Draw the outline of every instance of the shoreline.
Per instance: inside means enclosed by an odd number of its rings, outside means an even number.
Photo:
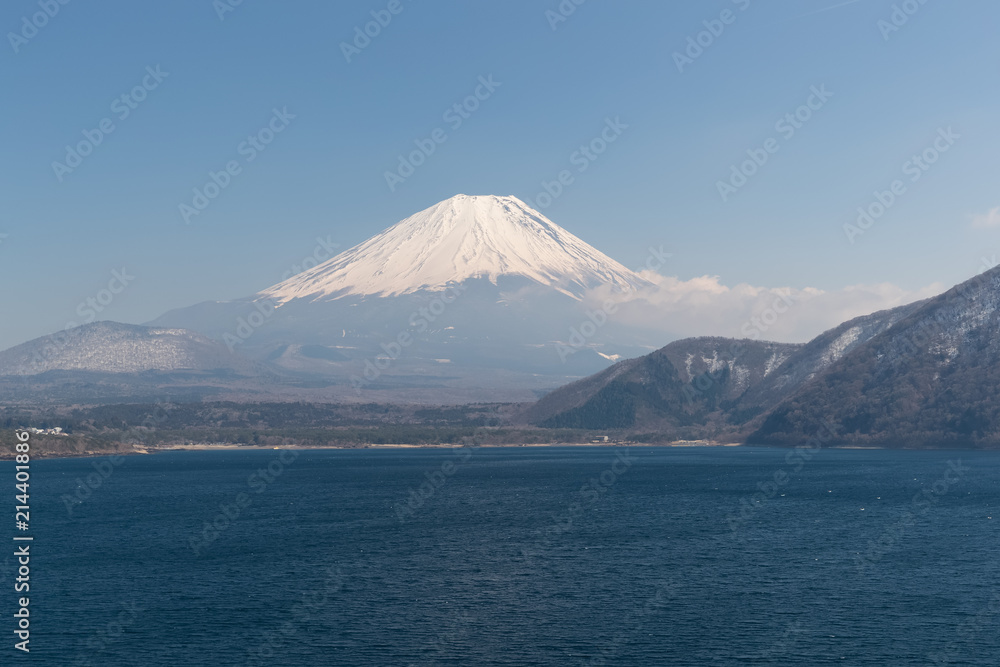
[[[134,447],[133,451],[90,451],[73,454],[59,453],[55,455],[34,453],[33,460],[101,458],[99,457],[153,455],[170,452],[195,451],[222,451],[235,452],[239,451],[322,450],[390,450],[435,449],[449,450],[470,446],[459,443],[447,444],[410,444],[400,443],[353,446],[334,445],[314,446],[293,445],[282,447],[255,445],[239,445],[203,443],[186,445],[174,445],[162,447]],[[674,449],[755,447],[770,449],[791,450],[792,446],[766,445],[754,445],[746,443],[697,440],[681,440],[668,443],[649,443],[629,441],[590,443],[515,443],[474,445],[475,448],[504,448],[508,449],[557,447],[578,448],[589,448],[654,447]],[[964,451],[977,452],[998,451],[989,449],[913,448],[899,448],[850,444],[829,446],[823,449],[906,451]],[[14,453],[6,457],[6,452],[0,455],[0,461],[13,461]]]
[[[168,452],[191,451],[225,451],[308,450],[369,450],[444,449],[448,450],[470,446],[460,443],[436,444],[409,444],[403,443],[381,444],[370,444],[355,446],[333,445],[316,446],[294,445],[279,447],[256,445],[238,445],[207,443],[173,445],[161,447],[134,447],[132,451],[89,451],[73,454],[59,453],[52,455],[48,453],[33,453],[34,460],[92,458],[114,456],[131,456],[154,455]],[[644,447],[687,448],[706,447],[743,447],[743,443],[723,443],[712,441],[677,441],[669,443],[647,443],[628,441],[619,442],[581,443],[510,443],[473,445],[477,448],[509,448],[584,447],[595,448]],[[0,455],[0,461],[13,460],[13,452],[7,457],[6,452]]]

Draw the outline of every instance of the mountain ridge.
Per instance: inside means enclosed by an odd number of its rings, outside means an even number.
[[[927,301],[862,346],[834,362],[820,377],[776,406],[766,420],[747,437],[751,443],[786,445],[810,436],[829,416],[840,425],[837,444],[927,447],[1000,446],[1000,403],[995,399],[1000,376],[1000,267],[995,267]]]
[[[551,392],[521,413],[524,420],[542,426],[573,426],[622,432],[641,437],[652,432],[664,439],[720,439],[750,444],[796,446],[821,433],[836,433],[823,439],[826,445],[923,448],[955,447],[1000,448],[1000,402],[996,398],[996,386],[1000,384],[1000,270],[997,266],[935,297],[850,320],[793,349],[786,349],[787,356],[781,364],[743,386],[734,385],[734,367],[749,351],[758,361],[747,365],[760,368],[760,343],[730,339],[699,338],[676,341],[655,352]],[[709,368],[701,377],[689,367],[692,351]]]
[[[752,431],[771,410],[838,361],[921,308],[923,301],[855,318],[825,332],[804,344],[787,344],[745,339],[702,337],[677,340],[646,356],[621,362],[613,368],[555,390],[524,411],[522,416],[527,422],[549,427],[582,426],[598,429],[672,429],[684,439],[707,437],[742,438]]]

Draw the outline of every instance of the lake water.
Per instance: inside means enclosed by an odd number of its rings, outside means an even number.
[[[1000,453],[819,450],[807,461],[776,448],[593,448],[581,447],[450,450],[315,450],[283,455],[278,451],[180,452],[125,459],[82,503],[68,500],[101,459],[35,461],[32,465],[31,656],[13,650],[13,557],[0,555],[4,581],[1,664],[186,666],[193,665],[868,665],[1000,665]],[[0,464],[7,508],[13,512],[13,463]]]

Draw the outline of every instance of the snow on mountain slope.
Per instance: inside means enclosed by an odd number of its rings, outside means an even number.
[[[513,196],[477,196],[457,195],[403,220],[368,240],[313,268],[259,293],[257,298],[267,298],[283,304],[294,299],[335,299],[350,295],[398,296],[424,290],[440,290],[469,279],[486,279],[495,284],[500,276],[519,276],[556,289],[575,298],[580,298],[587,289],[603,284],[625,291],[649,284],[636,274],[552,222]]]
[[[742,405],[757,407],[774,405],[826,370],[844,356],[888,329],[920,308],[925,302],[921,301],[853,319],[821,334],[792,354],[775,368],[770,369],[761,382],[753,386],[741,399]]]
[[[164,371],[218,369],[241,369],[250,363],[230,353],[225,346],[199,334],[181,329],[154,328],[101,321],[88,324],[30,341],[0,352],[0,375],[34,375],[53,370],[68,370],[113,373],[135,373],[147,371]]]
[[[626,360],[597,374],[556,389],[525,410],[520,416],[525,422],[561,427],[605,429],[638,427],[653,428],[704,423],[710,413],[721,408],[723,402],[734,404],[749,387],[761,382],[778,358],[787,358],[801,349],[801,345],[770,342],[703,337],[676,341],[646,356]]]
[[[799,444],[819,431],[821,424],[838,424],[837,442],[872,446],[954,448],[1000,447],[1000,406],[996,389],[1000,382],[1000,268],[993,268],[938,296],[909,307],[892,325],[851,349],[773,409],[749,441],[764,444]]]

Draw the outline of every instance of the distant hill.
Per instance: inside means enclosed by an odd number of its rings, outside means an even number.
[[[743,341],[721,338],[696,338],[677,341],[646,356],[621,362],[602,372],[553,391],[525,412],[524,419],[540,426],[558,428],[623,429],[651,429],[701,427],[720,420],[737,405],[739,398],[781,367],[802,346],[770,342]]]
[[[921,308],[922,302],[850,320],[804,345],[720,338],[696,338],[677,341],[646,356],[621,362],[609,369],[551,392],[521,414],[524,421],[546,427],[588,428],[598,430],[621,430],[632,432],[663,431],[666,436],[681,439],[715,438],[740,439],[754,431],[774,407],[827,372],[834,364]]]
[[[251,371],[253,362],[232,353],[223,345],[197,333],[181,329],[139,326],[103,321],[92,323],[38,338],[0,352],[0,375],[19,376],[35,375],[55,370],[88,371],[106,373],[136,373],[148,371],[210,370]]]
[[[736,439],[754,444],[799,445],[832,426],[838,434],[826,444],[922,448],[941,447],[1000,448],[1000,268],[995,268],[931,299],[851,320],[800,346],[711,338],[699,338],[675,342],[649,355],[626,362],[552,392],[522,413],[522,419],[541,426],[563,426],[638,433],[662,431],[667,439]]]
[[[229,351],[226,346],[199,334],[181,329],[141,326],[101,321],[39,338],[0,352],[0,400],[8,404],[18,402],[93,403],[128,400],[200,400],[206,396],[230,392],[253,394],[272,391],[282,376],[269,366]]]

